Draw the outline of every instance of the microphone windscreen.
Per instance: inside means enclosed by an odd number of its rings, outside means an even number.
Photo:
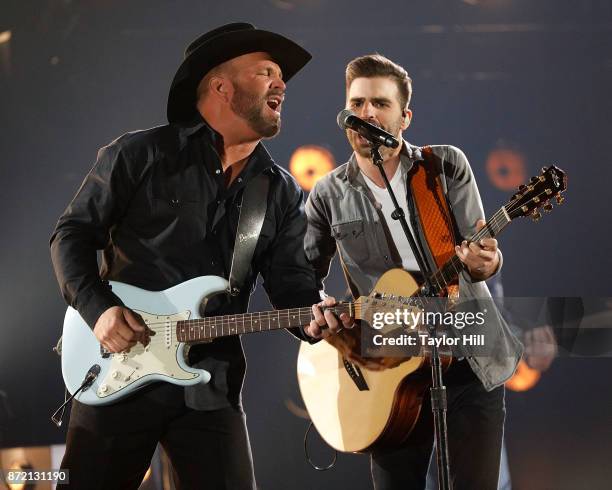
[[[338,114],[337,119],[337,123],[341,130],[349,129],[346,123],[348,118],[349,117],[354,115],[354,114],[351,110],[347,109],[342,109]]]

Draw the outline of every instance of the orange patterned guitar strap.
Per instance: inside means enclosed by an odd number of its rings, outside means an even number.
[[[424,161],[415,163],[416,171],[411,173],[410,187],[426,241],[429,249],[434,258],[437,268],[443,266],[455,253],[454,247],[456,242],[452,218],[440,180],[440,172],[437,167],[431,147],[427,146],[422,149]],[[448,287],[445,296],[458,297],[458,282],[455,282]]]

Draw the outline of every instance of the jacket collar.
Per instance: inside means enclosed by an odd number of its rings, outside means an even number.
[[[402,149],[400,153],[400,164],[404,173],[407,173],[413,166],[414,162],[422,160],[422,156],[421,147],[415,146],[403,139]],[[351,185],[364,184],[357,161],[354,151],[347,163],[346,170],[342,176],[343,180],[347,180]]]

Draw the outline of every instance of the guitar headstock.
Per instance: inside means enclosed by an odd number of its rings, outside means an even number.
[[[519,186],[518,191],[504,207],[511,219],[519,217],[530,216],[536,221],[542,217],[538,209],[542,208],[547,212],[551,211],[553,207],[552,200],[561,205],[565,199],[561,194],[567,189],[567,176],[564,171],[553,165],[547,167],[543,167],[540,175],[531,178],[529,184]]]

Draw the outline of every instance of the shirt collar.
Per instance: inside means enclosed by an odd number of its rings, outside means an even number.
[[[191,137],[199,137],[215,149],[218,141],[221,136],[218,132],[209,125],[199,112],[192,121],[180,128],[182,133],[188,140]],[[248,166],[257,174],[263,171],[274,174],[276,174],[275,163],[271,156],[261,141],[260,141],[250,156]]]

